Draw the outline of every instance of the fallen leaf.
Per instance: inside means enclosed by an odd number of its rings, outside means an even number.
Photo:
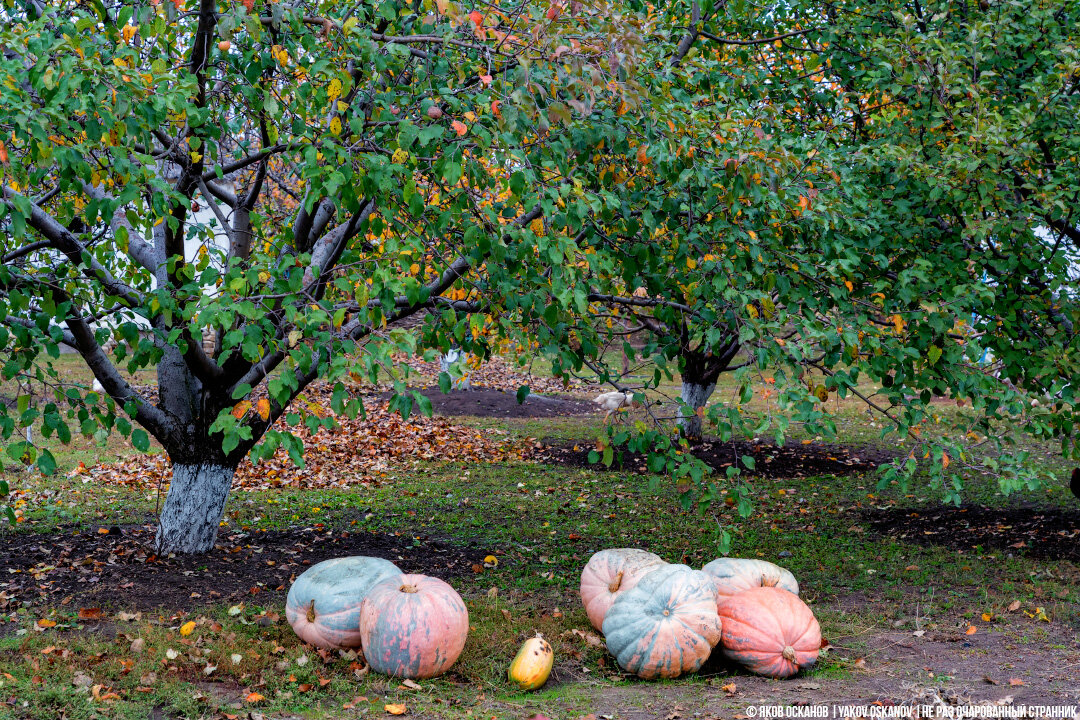
[[[257,703],[265,700],[265,696],[257,692],[251,692],[245,697],[245,701],[249,703]]]
[[[96,620],[104,618],[104,613],[102,609],[97,607],[93,607],[91,608],[80,608],[77,615],[79,619],[88,620]]]
[[[422,686],[414,681],[407,678],[403,680],[402,685],[409,689],[417,690],[421,690]]]
[[[188,636],[192,634],[196,626],[195,621],[189,621],[181,626],[179,630],[181,636]]]
[[[1025,684],[1021,679],[1017,678],[1010,678],[1008,682],[1010,686],[1021,686]]]
[[[402,715],[407,712],[407,708],[405,704],[384,704],[384,709],[388,714],[395,715]]]
[[[966,635],[972,635],[976,633],[977,632],[977,628],[973,625],[969,625],[969,626],[965,632]]]
[[[728,694],[732,695],[736,693],[737,687],[735,682],[730,682],[721,686],[721,689]]]
[[[37,622],[37,626],[43,628],[48,628],[55,627],[57,623],[55,621],[47,619],[39,619]]]

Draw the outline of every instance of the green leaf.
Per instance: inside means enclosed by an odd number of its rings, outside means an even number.
[[[142,452],[147,452],[150,447],[149,437],[146,431],[140,428],[135,428],[131,434],[131,441],[133,446],[138,450]]]

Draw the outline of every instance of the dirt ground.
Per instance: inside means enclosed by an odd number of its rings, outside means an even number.
[[[456,390],[446,395],[438,386],[425,388],[419,391],[431,400],[434,414],[448,416],[464,416],[510,418],[539,418],[584,415],[596,412],[596,406],[587,400],[575,399],[551,395],[529,394],[522,403],[518,404],[516,392],[476,385],[466,390]]]
[[[827,474],[840,475],[872,471],[882,464],[894,460],[894,455],[872,447],[832,445],[786,445],[781,447],[769,442],[760,442],[707,440],[691,449],[692,454],[701,459],[716,472],[721,473],[736,463],[744,473],[765,477],[785,477],[796,478]],[[647,472],[645,456],[639,453],[623,453],[615,458],[611,466],[589,463],[588,456],[593,447],[592,440],[577,443],[546,439],[544,449],[532,456],[533,461],[563,466],[604,470]],[[741,461],[744,456],[753,457],[755,467],[752,471]]]
[[[490,551],[450,544],[420,535],[338,531],[304,528],[248,534],[222,532],[215,550],[202,556],[157,557],[153,554],[154,526],[149,524],[95,529],[75,529],[53,534],[21,534],[7,538],[0,548],[0,566],[7,571],[0,578],[0,588],[12,602],[30,600],[40,604],[74,603],[75,607],[99,606],[139,610],[167,609],[172,610],[257,598],[266,602],[282,601],[292,580],[310,565],[336,556],[367,555],[389,559],[407,573],[424,573],[449,578],[471,575]]]
[[[996,549],[1010,555],[1020,555],[1043,559],[1080,561],[1080,510],[1028,507],[1002,509],[979,506],[965,506],[958,508],[936,507],[923,511],[906,508],[873,509],[865,511],[864,516],[875,531],[898,539],[923,545],[946,545],[959,550],[976,552]]]

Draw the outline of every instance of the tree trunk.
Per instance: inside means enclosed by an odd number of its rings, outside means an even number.
[[[701,443],[703,434],[702,424],[702,417],[697,414],[697,410],[704,407],[714,391],[716,383],[701,383],[684,379],[681,388],[681,398],[690,408],[680,410],[679,424],[683,436],[692,443]]]
[[[205,461],[205,463],[174,463],[172,469],[172,479],[168,494],[160,516],[155,549],[160,556],[171,553],[204,553],[213,549],[236,466]]]

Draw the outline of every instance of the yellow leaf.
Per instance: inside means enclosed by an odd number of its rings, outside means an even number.
[[[341,79],[333,78],[330,82],[327,89],[329,100],[331,104],[341,95],[342,87]]]
[[[39,627],[46,628],[55,627],[57,623],[54,621],[47,619],[40,619],[36,622]]]
[[[409,153],[405,150],[401,148],[397,148],[392,155],[392,162],[396,164],[403,164],[407,162],[409,158]]]
[[[991,621],[993,617],[991,613],[983,613],[981,617],[984,622],[989,622]]]
[[[687,267],[692,270],[696,268],[698,262],[693,258],[687,258],[686,263]]]
[[[257,411],[260,417],[264,420],[268,420],[270,415],[270,401],[266,398],[260,398],[257,403]]]
[[[853,284],[851,281],[847,280],[843,282],[849,292],[853,292]]]
[[[339,117],[335,116],[331,121],[329,127],[331,133],[335,135],[340,135],[342,131],[342,123]]]
[[[407,708],[405,704],[386,704],[384,707],[385,712],[392,715],[403,715],[407,712]]]
[[[135,34],[137,29],[135,26],[129,24],[124,26],[121,30],[122,35],[124,42],[130,43]]]
[[[189,621],[180,627],[180,634],[183,636],[188,636],[192,634],[195,628],[196,624],[194,621]]]

